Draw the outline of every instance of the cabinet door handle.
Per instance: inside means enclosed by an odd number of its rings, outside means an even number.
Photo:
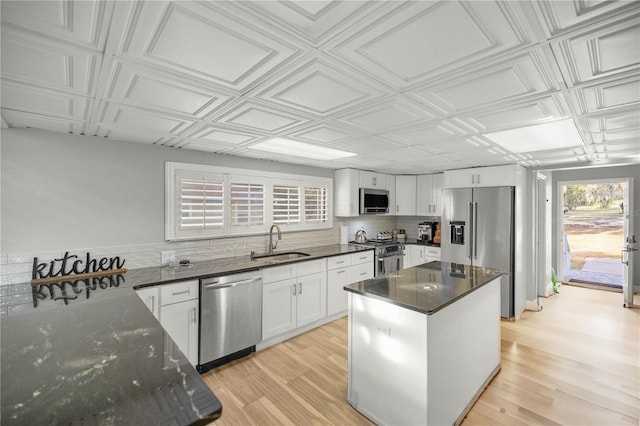
[[[176,296],[186,294],[190,294],[190,289],[186,289],[188,290],[177,292],[171,293],[172,296]]]
[[[297,286],[296,284],[293,284],[293,295],[296,296],[297,294],[296,290]]]
[[[193,322],[194,324],[197,323],[197,311],[196,313],[197,308],[194,307],[192,310],[193,310]]]
[[[397,204],[396,209],[397,214],[399,211],[399,204]]]
[[[302,283],[300,283],[298,284],[299,288],[299,292],[297,293],[302,294]]]
[[[150,297],[151,301],[151,311],[154,312],[155,312],[155,296],[152,296]]]

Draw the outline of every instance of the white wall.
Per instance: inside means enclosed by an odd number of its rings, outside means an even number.
[[[633,212],[634,230],[637,240],[640,233],[640,191],[640,166],[636,165],[629,166],[609,167],[556,171],[552,172],[552,195],[551,199],[552,207],[552,227],[554,237],[558,237],[558,225],[557,217],[558,209],[562,209],[564,206],[558,206],[558,182],[580,180],[622,178],[632,177],[634,180],[634,206],[629,206],[631,212]],[[638,263],[638,251],[633,258],[635,260],[633,281],[636,291],[640,291],[640,266]],[[554,269],[558,271],[557,262],[557,258],[558,240],[556,240],[552,246],[552,260]]]
[[[165,161],[177,161],[274,171],[282,171],[283,164],[158,146],[115,141],[96,137],[76,136],[21,129],[2,129],[2,212],[3,230],[1,239],[2,251],[48,250],[63,247],[106,246],[164,241],[164,173]],[[333,177],[333,170],[287,165],[287,172],[326,177]]]
[[[184,258],[196,261],[249,254],[251,250],[264,251],[268,244],[267,235],[171,243],[164,241],[164,181],[165,160],[282,172],[284,166],[289,173],[332,178],[332,170],[250,159],[93,137],[67,135],[27,129],[2,129],[0,134],[1,188],[0,220],[2,224],[0,242],[0,285],[28,281],[34,256],[44,261],[61,256],[66,249],[74,254],[119,255],[126,259],[128,269],[160,265],[160,250],[175,249],[177,260]],[[286,233],[277,247],[287,249],[315,245],[334,244],[338,242],[338,232],[336,226],[328,230]]]

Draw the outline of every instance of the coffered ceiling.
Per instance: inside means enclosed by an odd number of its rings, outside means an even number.
[[[389,173],[427,173],[457,168],[514,163],[536,168],[640,163],[640,1],[406,1],[147,1],[1,1],[2,24],[2,117],[4,126],[33,128],[112,139],[331,168],[354,167]],[[302,158],[297,151],[282,155],[251,148],[273,136],[358,154],[329,162]]]

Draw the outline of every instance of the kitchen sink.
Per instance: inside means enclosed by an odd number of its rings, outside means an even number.
[[[289,260],[293,260],[301,258],[310,256],[310,254],[301,252],[289,251],[291,252],[269,253],[259,254],[251,253],[251,260],[256,260],[260,259],[269,260],[269,263],[277,263]]]

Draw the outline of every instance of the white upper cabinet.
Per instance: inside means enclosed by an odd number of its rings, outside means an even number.
[[[372,172],[368,171],[360,171],[359,176],[359,188],[376,188],[385,189],[386,187],[385,181],[386,175],[379,173]]]
[[[442,174],[432,174],[430,175],[421,175],[417,176],[417,215],[422,216],[428,215],[433,216],[441,216],[441,194],[444,175]]]
[[[484,167],[446,171],[444,173],[444,188],[482,187],[503,186],[516,186],[517,165],[512,165]]]
[[[335,216],[344,217],[357,217],[359,214],[359,187],[360,171],[356,169],[339,169],[334,172],[334,212]]]
[[[416,216],[416,186],[417,180],[415,175],[398,175],[396,178],[396,206],[395,213],[396,215],[411,216]]]
[[[388,192],[389,200],[389,210],[388,215],[395,215],[396,197],[396,175],[386,175],[385,181],[386,183],[385,187]]]

